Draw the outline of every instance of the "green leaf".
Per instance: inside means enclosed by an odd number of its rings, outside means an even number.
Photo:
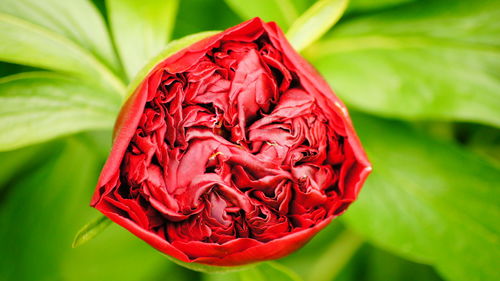
[[[108,89],[117,95],[122,95],[125,87],[118,77],[102,63],[93,56],[89,51],[78,45],[69,39],[42,26],[34,24],[25,20],[0,12],[0,38],[2,38],[2,44],[0,44],[0,60],[20,64],[60,71],[77,75],[95,84],[104,89]]]
[[[334,280],[341,271],[360,248],[364,241],[357,235],[348,230],[341,233],[335,240],[323,246],[326,248],[325,252],[320,255],[315,259],[315,263],[311,265],[310,272],[308,276],[308,280],[315,281],[327,281]]]
[[[260,17],[265,21],[275,21],[283,29],[285,29],[293,23],[297,19],[298,15],[297,7],[294,4],[292,0],[255,0],[251,1],[231,0],[225,0],[228,5],[243,19],[246,20],[256,17]]]
[[[395,280],[402,281],[444,281],[435,271],[431,266],[412,262],[390,253],[374,247],[368,244],[364,245],[347,265],[342,270],[336,279],[330,279],[330,281],[391,281]]]
[[[359,268],[362,267],[363,271],[364,280],[377,281],[399,280],[410,281],[441,281],[443,280],[435,271],[432,267],[422,264],[414,263],[377,248],[366,246],[360,253],[358,260],[356,264],[352,264],[350,269],[352,276],[351,280],[357,280],[356,276],[359,276]]]
[[[61,280],[57,265],[54,260],[61,256],[65,248],[70,249],[70,241],[64,246],[58,244],[70,223],[75,217],[74,208],[80,205],[82,190],[92,185],[97,172],[96,168],[91,165],[97,163],[94,154],[80,145],[67,145],[63,142],[58,142],[59,151],[53,151],[51,156],[47,157],[42,165],[33,168],[32,172],[20,177],[8,187],[8,196],[4,197],[0,206],[0,253],[0,276],[6,280]],[[75,161],[79,162],[75,166]]]
[[[409,128],[401,123],[385,121],[365,116],[357,116],[354,120],[359,134],[374,168],[373,174],[369,177],[357,202],[352,205],[343,218],[355,230],[377,245],[416,261],[433,264],[440,273],[451,280],[500,280],[500,275],[495,261],[500,260],[500,225],[498,221],[500,214],[500,188],[500,170],[473,154],[451,144],[434,140]]]
[[[408,119],[455,120],[480,122],[500,127],[500,38],[499,34],[500,2],[482,0],[478,2],[464,1],[420,1],[370,16],[353,18],[337,25],[328,39],[315,45],[306,51],[306,55],[325,77],[340,96],[350,105],[358,109],[378,115]]]
[[[492,127],[482,126],[474,126],[474,124],[461,124],[465,127],[469,127],[466,129],[461,127],[462,133],[467,134],[468,139],[464,141],[468,148],[489,161],[496,166],[500,167],[500,130]]]
[[[251,281],[255,280],[270,281],[300,281],[301,279],[298,275],[288,268],[278,263],[274,262],[267,262],[259,265],[259,266],[243,271],[239,272],[241,281]]]
[[[416,1],[418,0],[379,0],[375,1],[371,0],[350,0],[350,2],[347,10],[346,13],[355,12],[368,12],[375,11],[392,7],[399,5],[406,4],[410,2]]]
[[[17,177],[25,175],[27,173],[31,172],[31,170],[34,166],[39,165],[42,159],[47,156],[47,151],[51,148],[47,145],[40,145],[34,146],[26,147],[22,149],[11,151],[0,152],[0,159],[3,159],[0,162],[0,194],[2,189],[8,187],[9,183],[15,181]]]
[[[100,13],[90,1],[86,0],[44,0],[43,2],[38,0],[2,0],[0,7],[0,12],[4,13],[42,27],[70,40],[89,51],[101,61],[117,73],[120,68],[118,60],[114,52],[108,32],[103,19]]]
[[[327,255],[327,252],[332,249],[332,245],[336,243],[338,238],[342,237],[342,233],[345,233],[346,229],[341,223],[339,219],[335,219],[326,227],[311,239],[306,245],[295,252],[279,260],[279,262],[288,267],[293,269],[297,273],[305,280],[309,280],[313,267],[317,265],[320,258]],[[329,266],[334,265],[339,260],[333,260]]]
[[[360,248],[356,250],[359,245],[359,236],[352,236],[352,231],[346,230],[340,218],[335,220],[323,230],[318,233],[310,242],[296,252],[278,261],[299,274],[305,281],[319,281],[318,278],[331,281],[383,281],[394,280],[417,281],[442,281],[430,266],[411,262],[402,258],[376,248],[368,243],[363,243]]]
[[[114,224],[91,242],[74,249],[70,246],[77,230],[87,221],[94,217],[96,211],[88,206],[98,174],[103,161],[95,147],[89,146],[73,137],[68,140],[54,142],[50,156],[41,155],[43,164],[32,168],[30,172],[18,177],[17,181],[10,181],[7,196],[1,198],[0,215],[0,280],[39,280],[104,281],[114,280],[129,281],[155,281],[161,276],[168,276],[175,280],[193,280],[193,275],[167,261],[151,247],[119,226]]]
[[[233,10],[221,0],[191,0],[187,1],[180,1],[179,9],[177,14],[173,37],[174,38],[181,38],[185,36],[199,32],[202,30],[224,30],[241,22],[241,18],[233,12]],[[205,19],[208,12],[210,15],[210,20]]]
[[[204,276],[204,281],[252,281],[256,280],[263,281],[301,281],[302,279],[294,272],[288,268],[278,263],[274,262],[265,262],[241,271],[235,272],[212,274]]]
[[[107,230],[101,234],[91,242],[74,249],[69,247],[62,257],[52,257],[52,262],[59,264],[59,273],[65,277],[61,280],[82,281],[107,281],[111,280],[130,281],[156,281],[165,279],[179,281],[188,281],[197,280],[197,273],[175,265],[174,263],[169,262],[153,248],[127,231],[117,224],[111,224]],[[65,248],[75,232],[68,234],[65,233],[64,240],[53,244],[54,247],[58,247]],[[79,208],[87,214],[93,211],[88,205],[88,201],[81,201],[80,197],[81,206]],[[71,223],[71,231],[76,231],[75,223]],[[77,221],[83,223],[80,215]],[[90,192],[92,190],[87,187]]]
[[[317,2],[295,21],[291,26],[287,33],[287,37],[298,52],[307,47],[322,36],[341,18],[348,4],[349,0],[321,0]]]
[[[9,150],[61,136],[85,130],[105,128],[112,128],[120,103],[119,98],[84,84],[77,80],[53,73],[34,72],[8,76],[0,79],[0,132],[0,151]]]
[[[179,0],[146,0],[142,1],[130,0],[107,0],[106,2],[113,35],[118,51],[125,68],[128,78],[131,79],[144,64],[164,48],[169,39],[175,22],[175,18]]]
[[[72,247],[75,248],[87,242],[92,239],[106,229],[113,221],[102,215],[97,218],[91,221],[81,228],[76,235],[72,244]]]

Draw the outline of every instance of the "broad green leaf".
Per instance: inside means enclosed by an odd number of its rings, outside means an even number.
[[[116,224],[111,224],[109,228],[91,241],[80,247],[72,249],[70,245],[68,249],[61,258],[56,257],[54,258],[60,265],[60,273],[65,278],[62,280],[81,281],[107,281],[111,280],[130,281],[155,281],[164,280],[187,281],[197,280],[198,273],[186,269],[168,261],[153,248],[124,229]],[[59,242],[56,246],[61,247],[65,247],[68,245],[62,243],[71,243],[71,233],[64,237],[64,241]],[[82,211],[86,209],[86,214],[93,210],[88,205],[88,201],[83,201],[80,207]],[[72,225],[71,230],[76,231],[78,226]],[[80,218],[79,223],[85,223]]]
[[[339,281],[386,281],[390,280],[419,281],[437,281],[441,280],[430,266],[411,262],[389,253],[375,248],[371,245],[364,242],[358,250],[352,247],[359,243],[359,236],[351,237],[350,235],[351,231],[345,229],[340,217],[320,232],[307,244],[303,248],[279,261],[281,263],[297,272],[305,281],[317,281],[318,276],[323,279]],[[342,251],[350,248],[348,252]],[[349,253],[346,257],[345,253]]]
[[[173,280],[192,280],[193,274],[186,273],[189,278],[181,278],[186,271],[168,262],[152,248],[117,225],[113,225],[91,242],[74,249],[70,247],[75,233],[86,221],[95,216],[96,211],[89,207],[90,198],[103,160],[93,147],[89,147],[74,137],[67,141],[59,141],[54,145],[59,149],[43,159],[43,163],[11,184],[7,197],[3,197],[0,207],[0,280],[37,280],[106,281],[110,280],[133,281],[156,281],[161,276],[172,276]]]
[[[61,136],[85,130],[105,128],[106,129],[112,128],[120,103],[120,99],[94,88],[81,83],[77,80],[53,73],[33,72],[4,77],[0,81],[0,132],[0,150],[9,150]]]
[[[243,271],[239,272],[240,278],[241,281],[251,281],[255,280],[270,281],[301,281],[301,278],[294,272],[288,268],[278,263],[274,262],[267,262],[253,268]]]
[[[350,208],[343,217],[352,228],[377,245],[416,261],[432,264],[446,277],[454,281],[489,280],[500,280],[500,273],[494,261],[500,260],[500,225],[498,221],[500,214],[500,169],[496,168],[475,155],[451,144],[434,140],[409,128],[401,123],[385,121],[366,116],[358,116],[354,119],[359,134],[374,168],[374,172],[368,179],[357,201]]]
[[[298,15],[297,7],[295,5],[292,0],[255,0],[251,1],[231,0],[225,0],[226,2],[242,19],[247,20],[255,17],[259,17],[266,21],[275,21],[283,29],[285,29],[293,23],[297,19]]]
[[[470,124],[465,124],[470,128],[466,132],[469,138],[466,142],[467,147],[483,157],[489,161],[496,166],[500,167],[500,130],[491,127],[483,126],[473,126]]]
[[[25,175],[30,173],[32,169],[40,164],[53,147],[46,144],[41,145],[31,146],[12,151],[0,152],[0,194],[2,189],[8,187],[9,183],[16,181],[18,177],[22,177]]]
[[[491,125],[500,126],[500,48],[500,23],[500,1],[420,1],[371,16],[354,18],[336,26],[328,39],[315,45],[306,51],[307,56],[331,84],[334,89],[348,104],[358,109],[379,115],[409,119],[454,120],[482,122]]]
[[[224,273],[205,275],[204,277],[204,281],[252,281],[256,280],[263,281],[301,281],[302,279],[294,272],[290,269],[278,263],[274,262],[265,262],[241,271],[235,272]]]
[[[279,262],[292,269],[306,281],[334,280],[339,281],[382,281],[393,280],[416,281],[437,281],[442,280],[431,266],[412,262],[379,249],[367,243],[361,243],[359,235],[353,235],[352,231],[345,228],[340,217],[320,232],[305,246],[291,255],[279,260]]]
[[[185,36],[199,32],[202,30],[224,30],[241,22],[241,18],[233,12],[233,10],[221,0],[190,0],[186,1],[180,1],[173,34],[172,38],[181,38]],[[208,12],[210,15],[210,21],[205,19]]]
[[[341,224],[339,219],[335,219],[324,229],[322,230],[309,241],[306,245],[290,255],[279,260],[279,262],[288,267],[293,269],[297,273],[305,280],[310,280],[311,270],[318,264],[318,260],[327,253],[337,241],[341,234],[345,232],[346,228]],[[331,261],[330,266],[336,264],[338,260],[336,259]]]
[[[75,248],[87,242],[95,237],[103,231],[110,225],[112,221],[102,215],[97,218],[91,221],[84,226],[78,231],[72,244],[72,247]]]
[[[371,12],[388,8],[393,7],[399,5],[405,4],[418,0],[379,0],[375,1],[371,0],[350,0],[348,8],[346,13],[357,12],[355,13],[364,12]]]
[[[326,33],[342,16],[348,4],[349,0],[320,0],[311,7],[293,23],[287,32],[287,37],[298,52],[307,47]]]
[[[299,16],[303,13],[315,3],[318,1],[316,0],[291,0],[296,8],[298,12]]]
[[[94,57],[89,51],[60,34],[54,32],[42,26],[34,24],[30,22],[17,17],[0,12],[0,38],[2,38],[2,44],[0,44],[0,60],[8,62],[55,70],[78,75],[88,81],[92,81],[95,84],[104,89],[109,89],[118,95],[123,94],[125,87],[119,78],[101,62]]]
[[[139,69],[150,59],[163,49],[170,37],[175,21],[178,4],[179,0],[146,0],[142,1],[130,0],[107,0],[106,3],[114,40],[122,62],[125,68],[128,79],[133,78]]]
[[[119,73],[119,63],[112,46],[110,38],[103,19],[99,12],[89,0],[46,0],[42,1],[36,0],[2,0],[0,7],[0,12],[5,13],[39,26],[65,37],[89,51],[114,71]]]
[[[22,72],[26,72],[35,70],[34,68],[27,66],[16,64],[4,62],[0,61],[0,77],[1,77]]]
[[[422,264],[414,263],[377,248],[367,246],[359,252],[360,254],[356,263],[346,270],[352,272],[352,281],[359,280],[356,276],[359,276],[359,268],[363,268],[363,272],[364,280],[375,281],[401,280],[404,281],[441,281],[443,280],[435,271],[432,267]]]
[[[358,235],[349,231],[344,231],[334,240],[324,246],[327,250],[315,259],[315,263],[311,265],[310,272],[308,276],[308,280],[315,281],[327,281],[334,280],[335,278],[341,271],[364,242]]]
[[[376,248],[368,244],[364,245],[347,265],[342,270],[338,276],[334,279],[330,279],[330,281],[405,281],[444,281],[435,271],[431,266],[412,262],[378,248]]]

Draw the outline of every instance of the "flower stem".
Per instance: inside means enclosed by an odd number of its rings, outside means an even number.
[[[334,280],[344,267],[363,244],[363,239],[354,233],[347,229],[338,236],[335,240],[316,261],[310,272],[308,280],[313,281],[329,281]]]

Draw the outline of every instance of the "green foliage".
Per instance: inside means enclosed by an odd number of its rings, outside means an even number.
[[[101,215],[88,223],[79,230],[72,244],[72,247],[75,248],[80,246],[88,241],[92,239],[99,234],[104,230],[111,224],[111,220],[104,216],[105,215]]]
[[[318,39],[334,25],[340,18],[343,14],[347,6],[348,0],[319,0],[300,17],[296,20],[287,32],[287,37],[296,50],[300,51]]]
[[[185,271],[170,263],[144,243],[116,225],[111,227],[92,242],[75,249],[70,247],[75,233],[89,218],[96,216],[96,211],[88,207],[88,201],[93,191],[90,187],[94,185],[101,164],[103,160],[93,147],[80,140],[83,136],[77,137],[52,144],[52,154],[36,167],[33,167],[29,177],[20,177],[8,187],[8,197],[2,197],[0,210],[0,280],[70,280],[74,281],[101,280],[139,280],[152,281],[164,274],[174,276]],[[194,275],[187,274],[188,279]]]
[[[241,18],[231,10],[229,6],[227,6],[225,2],[220,0],[184,0],[180,1],[173,34],[173,38],[179,38],[203,31],[210,30],[223,30],[231,26],[233,26],[241,22]],[[207,14],[208,12],[210,16],[210,20],[206,20]]]
[[[0,7],[0,13],[4,13],[25,21],[41,29],[61,36],[88,50],[106,65],[115,71],[119,71],[119,63],[115,54],[102,16],[90,2],[86,0],[67,0],[63,1],[55,0],[45,0],[42,2],[38,0],[2,0]],[[44,47],[44,45],[32,45],[34,53],[39,53],[38,48]],[[7,43],[4,37],[2,37],[4,43]],[[20,34],[20,36],[25,36],[25,34]]]
[[[323,281],[331,280],[341,272],[355,251],[360,247],[364,240],[357,235],[349,231],[343,231],[335,240],[335,242],[326,243],[328,247],[321,256],[318,256],[317,260],[312,267],[308,275],[308,280]]]
[[[113,37],[128,78],[131,79],[144,64],[147,60],[151,58],[164,48],[170,38],[174,23],[179,0],[148,0],[144,1],[128,0],[107,0],[107,7],[111,25]]]
[[[8,76],[0,79],[0,129],[2,133],[0,137],[0,151],[12,149],[54,138],[61,135],[65,135],[85,130],[93,129],[108,128],[112,127],[121,100],[114,95],[99,92],[96,88],[83,84],[77,80],[53,73],[32,72]]]
[[[252,281],[256,280],[265,281],[302,281],[302,279],[295,273],[286,267],[278,263],[274,262],[265,262],[258,265],[253,266],[245,270],[234,272],[218,274],[205,275],[204,281]]]
[[[308,57],[331,84],[338,94],[350,105],[358,109],[379,115],[408,119],[431,119],[473,121],[500,126],[500,35],[500,25],[498,19],[500,15],[500,1],[418,1],[413,4],[391,9],[384,12],[354,18],[338,25],[326,39],[307,51]]]
[[[247,20],[255,17],[259,17],[266,21],[274,21],[278,23],[280,27],[285,28],[291,25],[298,17],[298,12],[293,0],[257,0],[251,1],[229,0],[225,0],[228,5],[238,14],[240,15],[242,19]]]
[[[348,13],[363,13],[386,9],[386,8],[395,6],[415,1],[418,0],[379,0],[375,1],[371,0],[350,0],[349,6],[347,10]]]
[[[279,262],[295,271],[306,281],[332,280],[341,281],[382,281],[393,280],[416,281],[437,281],[442,280],[430,266],[416,263],[408,261],[383,250],[378,249],[366,243],[360,244],[362,238],[355,234],[340,222],[340,219],[332,222],[329,226],[312,239],[307,245],[296,253],[280,260]]]
[[[422,264],[414,263],[367,244],[360,249],[352,258],[347,266],[346,266],[335,280],[340,281],[356,280],[357,281],[384,281],[393,280],[416,281],[443,281],[430,266]]]
[[[110,44],[100,17],[92,6],[86,8],[77,6],[69,5],[69,7],[56,5],[66,16],[56,18],[63,20],[68,15],[71,22],[66,25],[49,20],[46,11],[41,8],[33,8],[24,0],[17,2],[4,2],[0,6],[0,37],[2,41],[0,48],[0,60],[15,63],[65,72],[80,76],[98,85],[104,89],[109,89],[121,93],[124,87],[117,75],[111,70],[116,63],[114,54],[109,50]],[[97,58],[104,57],[109,61],[108,66]],[[97,33],[93,40],[88,42],[85,38],[92,37],[92,32]],[[91,52],[96,49],[100,50],[97,57]],[[70,17],[76,13],[81,16]],[[33,0],[33,5],[39,2]],[[66,1],[56,1],[61,4]]]
[[[368,180],[358,200],[344,217],[349,225],[371,241],[389,250],[415,260],[435,265],[440,272],[451,280],[496,280],[500,278],[496,263],[490,263],[500,257],[500,226],[497,222],[500,216],[499,197],[500,169],[491,165],[478,157],[454,145],[437,141],[413,130],[405,124],[356,115],[355,122],[358,126],[358,131],[374,167],[374,172]]]
[[[53,147],[47,145],[43,146],[31,146],[18,150],[13,150],[4,152],[0,152],[0,173],[0,195],[2,190],[7,188],[16,178],[24,175],[25,174],[30,174],[33,167],[39,165],[43,158],[52,153]]]
[[[1,0],[0,5],[0,62],[0,91],[0,231],[0,280],[203,280],[207,281],[288,280],[324,281],[441,280],[432,268],[449,281],[499,280],[499,247],[500,116],[500,3],[492,0],[471,1],[389,0],[377,1],[351,0],[342,19],[347,0],[288,0],[254,1],[224,0],[142,1],[94,0],[99,9],[89,0]],[[100,169],[109,150],[111,130],[120,105],[153,66],[167,56],[213,33],[203,31],[224,29],[255,16],[275,21],[285,30],[292,43],[316,66],[351,109],[358,110],[353,119],[374,168],[357,202],[301,250],[277,262],[255,264],[231,272],[203,274],[179,266],[114,223],[89,243],[82,244],[108,223],[100,220],[82,231],[75,242],[81,245],[73,250],[71,244],[80,226],[99,215],[88,204]],[[197,271],[222,271],[218,268],[198,268]]]

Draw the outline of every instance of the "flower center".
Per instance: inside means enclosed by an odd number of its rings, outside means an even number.
[[[156,92],[149,97],[138,128],[124,157],[121,173],[120,196],[137,201],[140,207],[148,210],[143,221],[144,227],[163,236],[169,241],[199,241],[222,244],[236,238],[249,238],[265,242],[314,225],[331,215],[340,201],[336,199],[341,191],[337,182],[340,169],[339,160],[344,154],[341,136],[337,135],[313,95],[307,92],[281,53],[272,46],[266,36],[262,36],[254,43],[227,41],[215,47],[186,71],[181,73],[162,72],[162,81]]]

